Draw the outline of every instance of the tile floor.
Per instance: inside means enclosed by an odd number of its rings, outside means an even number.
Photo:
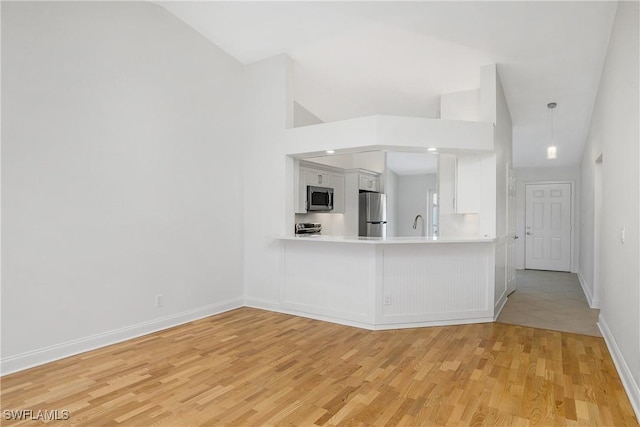
[[[599,310],[589,308],[586,298],[583,292],[576,274],[570,273],[530,270],[517,270],[517,290],[509,296],[507,303],[497,320],[498,322],[596,336],[602,336],[596,324]]]

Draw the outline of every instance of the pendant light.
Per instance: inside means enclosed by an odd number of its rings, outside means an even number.
[[[557,102],[551,102],[547,104],[547,107],[550,111],[551,132],[551,136],[550,145],[547,146],[547,159],[552,160],[557,159],[557,147],[554,140],[554,130],[553,111],[557,106]]]

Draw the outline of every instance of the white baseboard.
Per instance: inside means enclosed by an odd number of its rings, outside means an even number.
[[[346,319],[302,311],[288,308],[284,308],[274,301],[255,298],[246,298],[245,305],[249,307],[267,310],[284,314],[302,317],[347,326],[370,330],[388,330],[427,327],[442,326],[449,326],[479,323],[489,323],[494,320],[490,317],[473,317],[461,319],[441,320],[436,321],[398,322],[381,323],[375,324],[350,320]]]
[[[262,309],[275,312],[318,320],[341,325],[362,328],[362,329],[375,330],[374,325],[356,321],[352,321],[330,316],[310,313],[292,309],[284,308],[274,301],[256,298],[245,298],[245,305],[248,307]]]
[[[243,298],[240,297],[201,307],[172,315],[98,334],[35,350],[4,358],[0,362],[0,375],[5,375],[92,350],[135,338],[148,334],[241,307],[243,306]]]
[[[272,311],[279,312],[280,306],[278,302],[276,301],[259,298],[251,297],[245,297],[244,302],[246,307],[262,309]]]
[[[379,330],[386,330],[403,329],[427,327],[448,326],[466,325],[470,324],[485,323],[492,323],[493,319],[490,317],[481,317],[477,318],[459,319],[436,321],[406,322],[398,323],[378,324],[373,327],[368,329]]]
[[[636,415],[637,420],[640,421],[640,389],[631,372],[602,314],[599,314],[598,326],[603,336],[623,385],[629,399]]]
[[[493,321],[496,321],[504,307],[505,306],[508,299],[507,294],[505,291],[496,305],[495,304],[494,312]]]
[[[600,307],[600,303],[599,299],[594,299],[590,289],[580,271],[578,271],[577,274],[581,287],[585,295],[590,308],[599,309]]]

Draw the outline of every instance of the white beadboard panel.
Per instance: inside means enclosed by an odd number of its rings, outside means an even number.
[[[280,297],[283,308],[319,315],[335,317],[358,322],[373,323],[373,307],[371,303],[376,284],[375,246],[339,244],[334,243],[285,241],[284,278]]]
[[[377,303],[382,304],[382,318],[380,323],[399,322],[415,322],[439,320],[468,319],[483,317],[493,317],[494,303],[494,244],[455,244],[417,247],[395,246],[380,248],[383,252],[382,291]],[[391,304],[384,304],[386,298]]]

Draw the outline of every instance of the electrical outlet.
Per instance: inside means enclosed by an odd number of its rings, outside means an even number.
[[[389,295],[385,295],[384,300],[384,305],[391,305],[391,296]]]
[[[164,297],[161,293],[160,295],[156,295],[156,308],[160,308],[164,306]]]
[[[626,235],[626,231],[625,227],[622,227],[620,230],[620,237],[621,243],[625,243]]]

